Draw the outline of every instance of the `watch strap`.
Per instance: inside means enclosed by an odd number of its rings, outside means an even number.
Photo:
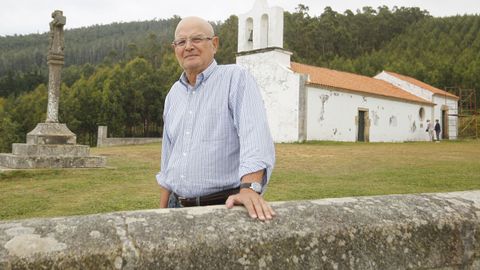
[[[254,182],[250,183],[241,183],[240,188],[241,189],[247,188],[251,189],[259,194],[261,193],[261,188],[262,190],[261,184],[257,182]]]

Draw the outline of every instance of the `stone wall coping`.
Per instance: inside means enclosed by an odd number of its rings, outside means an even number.
[[[222,206],[217,206],[177,209],[158,209],[79,216],[2,221],[0,225],[0,269],[386,269],[480,269],[480,190],[459,192],[339,198],[304,201],[278,202],[271,203],[278,215],[273,221],[262,222],[249,218],[244,207],[239,207],[229,210]]]
[[[118,137],[112,138],[107,137],[108,127],[106,126],[98,126],[97,147],[119,146],[124,145],[137,145],[142,144],[157,143],[162,141],[162,137],[128,137],[122,138]]]

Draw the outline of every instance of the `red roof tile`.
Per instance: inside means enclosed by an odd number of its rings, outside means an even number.
[[[291,69],[295,72],[309,75],[308,83],[352,91],[399,99],[432,105],[433,103],[409,93],[385,81],[369,77],[346,72],[339,71],[292,62],[291,65]]]
[[[388,71],[384,71],[388,74],[397,78],[405,81],[422,88],[427,90],[435,94],[439,95],[446,96],[458,99],[458,96],[437,88],[425,83],[411,77],[410,77],[392,72]]]

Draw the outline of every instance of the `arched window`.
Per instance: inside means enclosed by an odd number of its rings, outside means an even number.
[[[260,39],[260,48],[264,48],[268,47],[268,41],[269,23],[269,19],[267,14],[263,14],[261,18],[261,22]]]
[[[425,117],[425,111],[423,107],[422,106],[419,110],[419,117],[421,121],[423,121]]]
[[[246,44],[247,44],[246,50],[252,50],[253,48],[253,39],[254,35],[253,30],[253,20],[250,16],[246,21],[246,25],[245,30],[246,30],[245,35],[245,40],[247,40]]]

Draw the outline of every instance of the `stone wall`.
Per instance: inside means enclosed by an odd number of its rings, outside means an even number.
[[[175,209],[163,209],[44,219],[32,219],[0,222],[0,269],[383,269],[480,269],[480,190],[455,193],[361,197],[295,202],[281,202],[272,204],[278,215],[273,221],[261,222],[250,219],[243,208],[239,207],[229,210],[222,206]]]
[[[134,145],[141,144],[156,143],[161,142],[161,138],[107,138],[107,126],[99,126],[98,128],[97,143],[97,147],[115,146],[122,145]]]

